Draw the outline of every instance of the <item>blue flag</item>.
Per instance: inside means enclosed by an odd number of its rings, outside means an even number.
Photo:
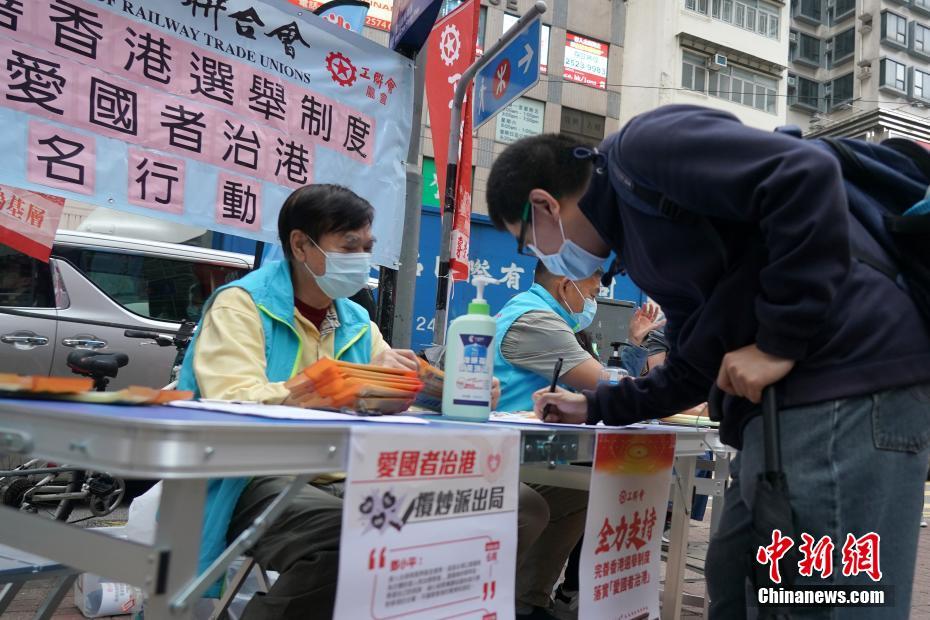
[[[361,0],[332,0],[323,4],[313,12],[314,13],[341,27],[358,33],[362,32],[369,7],[369,3]]]

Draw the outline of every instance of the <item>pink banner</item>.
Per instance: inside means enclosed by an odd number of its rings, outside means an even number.
[[[179,215],[184,212],[185,162],[181,159],[168,157],[162,154],[131,147],[128,152],[129,160],[128,199],[131,204],[142,207]]]
[[[218,179],[215,218],[216,222],[223,225],[257,232],[261,226],[261,184],[254,180],[221,172]]]
[[[94,194],[96,161],[96,140],[94,136],[69,131],[57,126],[30,120],[28,131],[27,179],[33,183],[89,195]]]
[[[61,94],[36,110],[37,102],[6,100],[1,103],[21,111],[75,123],[84,128],[132,143],[163,149],[167,138],[157,135],[162,122],[167,94],[183,98],[173,103],[204,114],[207,126],[217,115],[245,117],[237,122],[253,124],[256,133],[273,129],[310,138],[312,143],[335,150],[368,165],[374,153],[375,122],[371,117],[280,78],[143,25],[80,0],[68,0],[88,21],[82,37],[60,33],[51,19],[61,13],[46,1],[30,3],[23,19],[30,27],[18,28],[14,36],[28,46],[0,39],[2,58],[21,58],[11,54],[13,46],[26,56],[17,61],[28,71],[34,59],[40,59],[39,69],[53,69],[59,78],[52,84]],[[337,51],[328,58],[327,73],[320,74],[343,86],[367,82],[366,95],[385,106],[397,87],[394,78],[358,64]],[[224,160],[227,144],[210,144],[202,151],[213,164],[241,173],[244,166]],[[256,62],[256,52],[236,45],[228,47],[243,60]],[[277,161],[267,161],[272,173],[246,172],[274,182]],[[0,71],[0,85],[6,85],[17,77]],[[102,68],[89,70],[79,64],[87,64]],[[44,65],[45,60],[59,67]]]

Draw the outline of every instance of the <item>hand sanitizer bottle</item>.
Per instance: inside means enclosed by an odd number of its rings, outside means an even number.
[[[446,339],[442,416],[454,420],[480,422],[487,421],[490,415],[493,374],[493,341],[496,329],[496,320],[491,316],[490,307],[484,297],[484,289],[487,284],[496,284],[495,280],[479,276],[471,280],[477,291],[477,297],[468,305],[468,313],[453,320],[450,324]]]

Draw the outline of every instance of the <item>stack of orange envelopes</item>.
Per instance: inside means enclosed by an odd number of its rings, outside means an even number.
[[[291,401],[304,407],[345,409],[364,412],[396,413],[407,410],[424,387],[416,372],[370,365],[357,364],[322,358],[286,383],[291,392]]]

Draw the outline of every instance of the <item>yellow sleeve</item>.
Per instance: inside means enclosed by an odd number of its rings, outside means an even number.
[[[267,380],[264,335],[262,323],[257,309],[249,294],[241,288],[232,288],[224,291],[216,297],[201,323],[194,351],[193,368],[202,397],[216,399],[254,401],[270,404],[280,404],[290,393],[282,382],[271,383]]]
[[[371,337],[371,358],[372,360],[385,351],[391,349],[390,345],[385,341],[376,323],[372,321],[370,325]]]

